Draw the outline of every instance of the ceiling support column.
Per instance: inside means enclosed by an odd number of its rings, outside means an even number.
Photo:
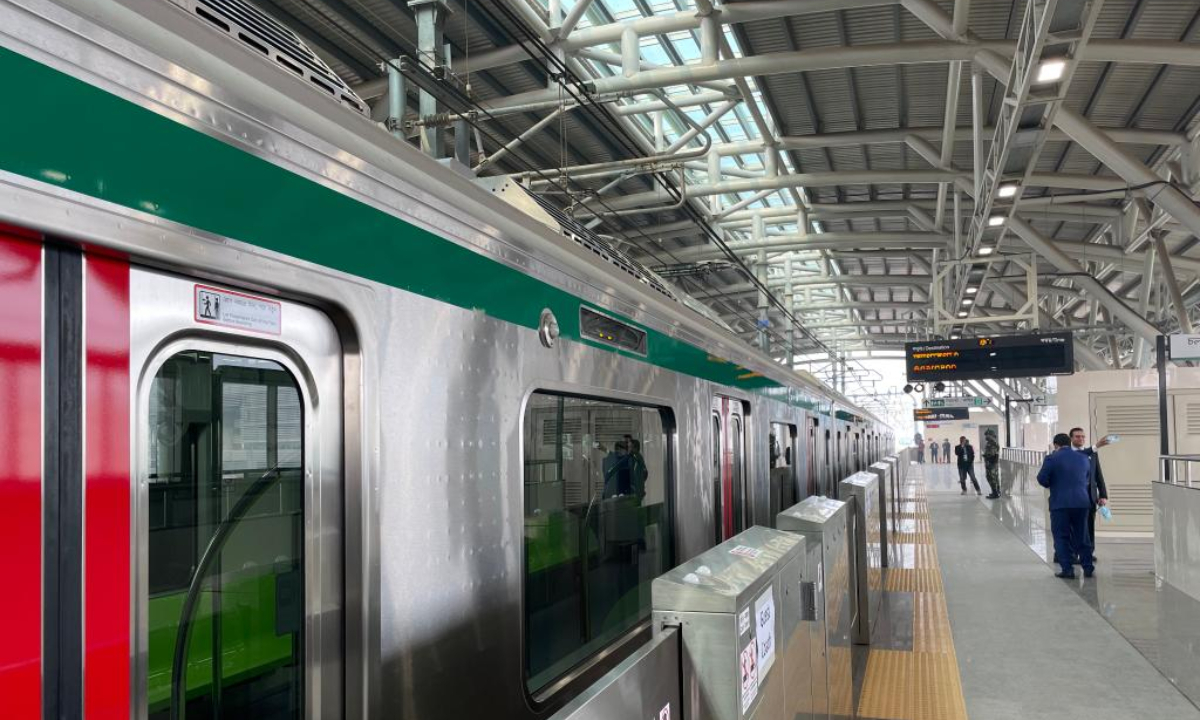
[[[1180,287],[1172,266],[1171,258],[1160,233],[1153,233],[1154,245],[1164,276],[1164,281],[1169,292],[1181,332],[1188,334],[1193,334],[1193,326],[1187,310]]]
[[[451,10],[446,0],[408,0],[408,6],[415,12],[418,32],[418,50],[420,61],[428,66],[431,71],[443,65],[442,59],[444,41],[443,34],[445,21]],[[422,126],[421,137],[421,146],[423,151],[435,158],[442,158],[444,154],[444,134],[441,128],[433,124]],[[437,98],[423,88],[419,94],[419,112],[422,119],[430,118],[438,114],[439,110]]]
[[[1062,106],[1053,120],[1065,133],[1132,186],[1144,185],[1142,192],[1146,198],[1174,217],[1195,235],[1200,237],[1200,209],[1191,198],[1159,176],[1119,146],[1090,122],[1071,109]]]
[[[1008,221],[1009,226],[1034,250],[1062,272],[1072,274],[1071,280],[1089,293],[1131,329],[1135,334],[1153,342],[1159,334],[1158,329],[1121,302],[1101,283],[1081,266],[1024,220],[1013,215]]]

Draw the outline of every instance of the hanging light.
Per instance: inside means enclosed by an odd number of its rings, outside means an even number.
[[[1005,221],[1005,216],[997,214],[989,217],[988,222],[988,227],[997,227],[1003,225]]]
[[[1065,72],[1066,62],[1064,58],[1050,58],[1042,60],[1039,66],[1035,83],[1044,84],[1056,82],[1060,80]]]
[[[1005,183],[1000,185],[997,192],[998,197],[1003,198],[1009,198],[1015,196],[1018,190],[1019,186],[1017,183]]]

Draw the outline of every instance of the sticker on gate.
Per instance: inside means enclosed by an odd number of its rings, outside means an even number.
[[[740,652],[741,698],[742,713],[745,714],[753,702],[758,693],[759,685],[757,666],[757,652],[755,639],[751,638],[749,644]]]
[[[272,300],[197,284],[194,289],[194,318],[196,322],[267,334],[280,335],[282,331],[282,309],[280,303]]]

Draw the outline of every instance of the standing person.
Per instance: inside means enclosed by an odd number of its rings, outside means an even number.
[[[1106,506],[1108,502],[1107,490],[1102,471],[1097,450],[1108,444],[1108,437],[1103,438],[1093,447],[1085,446],[1086,436],[1082,428],[1077,427],[1070,430],[1071,445],[1074,450],[1088,457],[1090,462],[1089,473],[1089,498],[1091,502],[1090,512],[1088,518],[1088,533],[1093,553],[1092,561],[1096,559],[1094,555],[1095,543],[1095,519],[1098,506]]]
[[[945,438],[942,444],[943,455],[944,457],[944,462],[948,464],[951,462],[951,445],[949,439]]]
[[[1060,432],[1053,439],[1055,451],[1047,456],[1037,476],[1038,483],[1050,490],[1049,504],[1056,557],[1062,570],[1055,577],[1070,579],[1075,577],[1073,566],[1074,559],[1078,556],[1086,577],[1092,577],[1094,570],[1090,540],[1087,531],[1087,518],[1091,502],[1088,492],[1090,461],[1087,456],[1072,449],[1070,436]]]
[[[938,445],[936,440],[930,441],[931,462],[935,464],[939,463],[938,454]]]
[[[983,495],[974,472],[973,465],[975,461],[975,451],[965,436],[960,436],[959,444],[954,449],[957,460],[957,467],[963,496],[967,494],[966,479],[969,474],[976,494]]]
[[[925,460],[925,446],[922,435],[919,432],[914,434],[914,442],[917,453],[917,460],[919,464],[924,464]]]
[[[1000,454],[1000,447],[996,435],[996,431],[992,428],[988,428],[985,432],[985,440],[983,452],[986,479],[992,492],[986,498],[991,499],[997,499],[1001,497],[1001,490],[998,465]]]

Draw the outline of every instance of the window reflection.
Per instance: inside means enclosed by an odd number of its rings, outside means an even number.
[[[538,392],[530,398],[524,421],[526,678],[529,690],[537,692],[633,628],[650,615],[650,582],[671,565],[671,533],[668,525],[669,413],[658,408]]]

